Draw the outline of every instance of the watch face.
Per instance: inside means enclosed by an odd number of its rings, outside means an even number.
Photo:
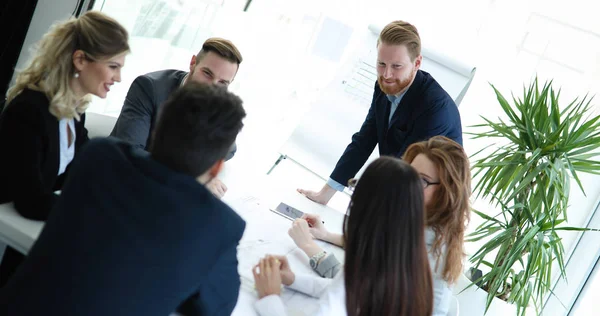
[[[312,268],[316,268],[316,261],[314,259],[310,259],[310,265]]]

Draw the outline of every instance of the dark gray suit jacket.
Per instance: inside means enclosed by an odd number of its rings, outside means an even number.
[[[185,77],[188,73],[184,71],[176,70],[163,70],[150,73],[137,77],[132,84],[128,92],[120,114],[111,135],[120,139],[127,141],[137,147],[147,150],[150,144],[152,132],[154,128],[159,111],[159,107],[167,100],[171,93],[180,87]],[[225,159],[228,160],[234,156],[237,148],[234,142],[231,148]]]

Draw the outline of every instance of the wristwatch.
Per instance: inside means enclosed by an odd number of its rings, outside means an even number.
[[[327,253],[324,250],[314,255],[310,258],[310,266],[314,269],[316,269],[320,260],[324,257],[325,257]]]

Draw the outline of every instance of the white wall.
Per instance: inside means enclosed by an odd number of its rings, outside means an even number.
[[[30,58],[30,52],[36,44],[48,30],[52,24],[57,21],[69,18],[76,8],[77,0],[39,0],[34,13],[31,24],[24,42],[23,47],[16,66],[17,71],[26,66]],[[13,82],[16,75],[16,71],[13,75]]]

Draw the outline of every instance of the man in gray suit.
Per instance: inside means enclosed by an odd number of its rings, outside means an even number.
[[[233,43],[228,40],[220,38],[209,38],[204,43],[199,53],[191,58],[189,72],[171,69],[153,72],[137,77],[130,87],[120,114],[111,135],[126,141],[137,147],[147,149],[150,145],[152,134],[160,107],[177,88],[189,82],[195,82],[219,85],[226,87],[233,81],[243,57]],[[217,197],[221,198],[227,190],[226,186],[215,177],[207,186]],[[236,150],[236,146],[234,143],[225,160],[232,158]]]

